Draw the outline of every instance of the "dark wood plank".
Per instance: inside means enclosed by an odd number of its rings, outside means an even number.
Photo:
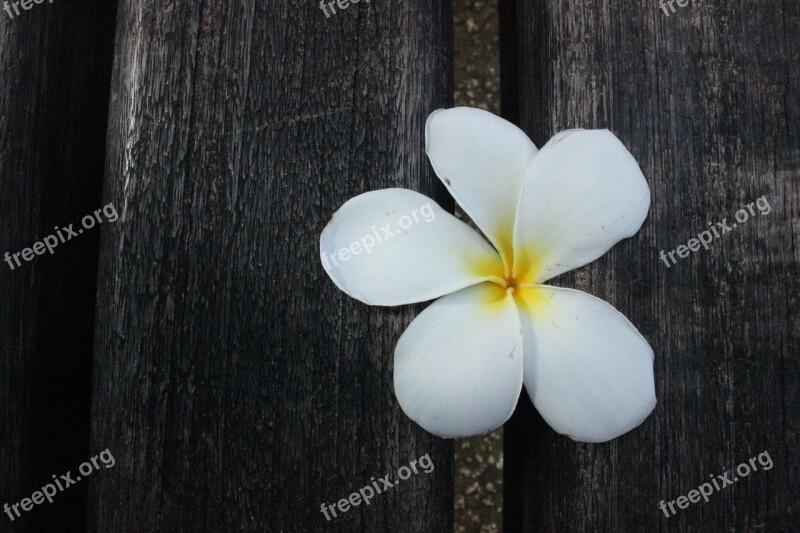
[[[518,122],[540,146],[556,131],[575,127],[612,129],[636,157],[650,183],[654,205],[641,232],[592,265],[557,280],[557,284],[580,288],[610,301],[636,324],[655,349],[658,407],[643,425],[626,436],[604,445],[577,444],[549,430],[527,400],[506,429],[506,524],[508,531],[795,531],[800,520],[800,463],[797,444],[800,427],[800,368],[796,363],[800,333],[798,306],[800,178],[800,5],[796,2],[769,0],[757,2],[692,2],[667,17],[656,2],[625,0],[613,3],[581,0],[519,0],[503,3],[505,114]],[[775,464],[769,472],[760,470],[667,519],[658,506],[660,500],[672,500],[766,450]],[[733,221],[734,213],[765,195],[774,211],[753,218],[671,268],[659,261],[659,251],[674,249],[707,228],[707,222]]]
[[[0,438],[0,504],[13,505],[53,480],[50,476],[72,470],[89,457],[89,424],[94,308],[99,231],[90,231],[57,247],[53,252],[16,265],[13,256],[54,233],[54,228],[68,226],[100,207],[108,100],[114,37],[115,2],[89,0],[79,3],[33,4],[12,18],[0,10],[0,255],[10,254],[11,265],[0,258],[0,400],[3,422]],[[2,531],[44,531],[59,523],[61,531],[85,528],[86,484],[78,484],[57,495],[52,504],[39,505],[12,521],[5,512],[0,517]]]
[[[326,18],[316,2],[158,2],[151,0],[124,0],[120,3],[110,122],[105,201],[118,203],[124,215],[103,233],[98,301],[92,443],[116,453],[117,466],[92,478],[89,525],[96,530],[312,531],[324,528],[346,531],[445,531],[452,528],[452,444],[427,435],[400,412],[393,394],[391,366],[395,343],[415,309],[371,309],[340,293],[320,268],[318,237],[334,211],[353,195],[375,188],[408,187],[445,200],[422,150],[426,116],[452,99],[451,9],[448,1],[362,2]],[[319,509],[426,453],[436,465],[433,475],[419,475],[328,523]]]

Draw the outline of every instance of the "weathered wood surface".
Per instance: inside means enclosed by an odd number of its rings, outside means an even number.
[[[641,232],[589,267],[558,279],[557,284],[580,288],[610,301],[636,325],[655,349],[658,407],[641,428],[605,445],[577,444],[552,432],[526,400],[506,429],[505,523],[507,531],[796,531],[800,520],[800,453],[800,367],[797,363],[800,322],[798,307],[800,176],[800,3],[774,0],[754,2],[693,2],[667,17],[655,3],[629,0],[613,3],[579,0],[520,0],[503,3],[505,110],[540,146],[556,131],[575,127],[612,129],[637,158],[652,188],[653,206]],[[669,518],[657,507],[661,500],[673,500],[765,450],[775,463],[770,471],[759,470]],[[671,251],[716,222],[731,221],[737,211],[765,194],[774,211],[756,216],[669,269],[659,259],[659,250]]]
[[[116,225],[104,227],[99,278],[93,408],[92,446],[113,451],[117,464],[90,479],[89,527],[95,530],[318,531],[446,531],[452,529],[452,444],[425,433],[400,412],[393,394],[391,361],[396,340],[414,314],[414,308],[370,309],[338,291],[320,267],[318,238],[333,212],[350,197],[368,190],[393,186],[408,187],[445,200],[422,150],[426,116],[452,99],[451,8],[447,0],[360,3],[327,18],[315,2],[158,2],[151,0],[122,0],[119,8],[104,200],[117,203],[123,213]],[[319,505],[336,501],[426,453],[436,465],[433,475],[420,475],[327,523]]]
[[[0,255],[19,253],[54,232],[54,226],[65,227],[100,207],[109,84],[112,60],[115,3],[89,0],[79,3],[40,3],[10,19],[5,11],[0,11]],[[17,503],[52,480],[51,475],[72,470],[89,457],[89,421],[94,308],[99,232],[94,231],[59,245],[52,255],[37,256],[18,267],[12,258],[13,271],[3,257],[0,267],[0,401],[3,422],[0,434],[0,505]],[[85,527],[86,484],[79,484],[58,495],[52,504],[39,505],[12,522],[5,513],[0,516],[0,531],[45,531],[58,524],[63,531]]]

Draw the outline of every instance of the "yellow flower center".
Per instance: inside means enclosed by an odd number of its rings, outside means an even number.
[[[490,308],[502,303],[507,297],[512,297],[517,305],[525,308],[532,313],[540,314],[546,311],[548,297],[546,291],[541,289],[538,284],[543,263],[541,253],[530,253],[534,251],[532,247],[519,254],[496,255],[490,258],[484,258],[472,262],[471,268],[474,273],[482,277],[486,277],[491,284],[487,286],[486,301]]]
[[[516,292],[519,287],[517,282],[514,277],[506,277],[504,280],[507,294],[512,295]]]

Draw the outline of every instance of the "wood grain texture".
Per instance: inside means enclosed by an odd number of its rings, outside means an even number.
[[[93,530],[317,531],[446,531],[452,529],[452,444],[425,433],[402,414],[393,395],[392,360],[395,343],[416,310],[369,308],[339,292],[320,268],[319,235],[335,210],[356,193],[387,187],[407,187],[446,201],[423,153],[425,117],[452,99],[451,8],[447,0],[359,3],[327,19],[316,2],[122,0],[119,7],[104,201],[120,205],[121,221],[103,229],[98,297],[92,443],[115,453],[116,466],[91,478],[89,522]],[[319,509],[323,502],[330,504],[427,453],[436,465],[432,475],[417,475],[328,523]]]
[[[18,253],[54,232],[54,226],[65,227],[100,207],[109,85],[112,61],[115,3],[90,0],[79,3],[41,3],[11,19],[0,10],[0,255]],[[0,267],[0,404],[3,422],[0,432],[0,505],[17,503],[52,480],[51,476],[73,470],[89,456],[89,424],[94,307],[99,232],[89,232],[59,246],[52,255],[39,256],[12,269],[3,258]],[[73,530],[85,527],[86,485],[79,484],[58,495],[52,504],[40,505],[12,522],[5,513],[0,516],[0,531],[44,531],[59,523],[61,530]]]
[[[583,289],[606,300],[630,318],[655,349],[658,407],[640,428],[604,445],[577,444],[549,429],[526,399],[506,429],[506,465],[505,524],[508,531],[796,531],[800,520],[800,469],[798,434],[800,430],[800,367],[797,363],[800,322],[798,307],[800,176],[800,3],[777,0],[753,2],[693,2],[667,17],[653,1],[520,0],[503,3],[503,63],[505,115],[518,121],[540,147],[556,131],[578,127],[611,129],[635,155],[652,188],[652,210],[640,233],[590,266],[557,279],[555,284]],[[758,471],[667,519],[657,506],[661,500],[671,500],[766,450],[775,463],[770,471]],[[708,222],[733,221],[735,212],[765,194],[774,212],[755,216],[712,244],[669,268],[659,261],[659,250],[671,251],[705,229]]]

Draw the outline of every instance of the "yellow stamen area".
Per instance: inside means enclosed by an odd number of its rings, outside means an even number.
[[[512,275],[518,281],[520,285],[533,285],[539,283],[544,270],[546,254],[541,248],[532,245],[528,245],[516,251],[514,265]]]
[[[545,290],[544,286],[536,285],[523,287],[515,293],[516,296],[515,301],[521,306],[527,308],[528,312],[538,317],[542,317],[546,314],[550,301],[551,292]]]
[[[469,274],[483,278],[488,277],[493,279],[504,279],[505,277],[503,264],[499,256],[492,254],[485,254],[473,258],[467,263]]]
[[[512,297],[517,305],[536,315],[541,315],[546,312],[549,299],[547,292],[538,284],[545,265],[544,254],[539,252],[536,247],[530,246],[525,248],[512,259],[502,260],[500,254],[477,257],[469,263],[470,273],[486,279],[489,283],[485,283],[484,302],[488,311],[500,311],[506,303],[508,297]]]
[[[512,240],[510,236],[511,232],[509,230],[508,235],[504,235],[498,238],[497,244],[503,267],[504,277],[509,277],[512,273],[514,260],[513,245]]]

